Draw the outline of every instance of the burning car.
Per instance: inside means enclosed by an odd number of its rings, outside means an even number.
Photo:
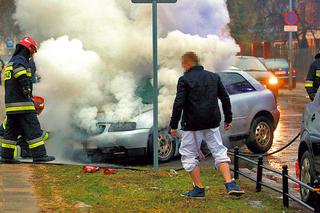
[[[233,69],[221,72],[217,72],[230,96],[233,112],[233,128],[227,132],[221,129],[223,140],[226,146],[231,147],[236,141],[246,145],[253,153],[263,153],[268,151],[273,144],[274,131],[277,127],[280,115],[273,94],[246,72]],[[97,123],[100,134],[89,137],[83,144],[84,148],[93,161],[100,159],[112,158],[116,156],[148,156],[152,158],[153,145],[152,128],[152,104],[146,106],[138,116],[126,122],[117,123],[101,122]],[[179,138],[172,138],[168,133],[168,129],[164,129],[159,132],[159,161],[164,162],[169,160],[178,155],[178,150],[180,143]]]

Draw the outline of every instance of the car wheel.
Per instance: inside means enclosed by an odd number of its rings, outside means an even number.
[[[255,118],[251,126],[250,133],[250,134],[246,142],[246,144],[249,150],[254,153],[266,153],[271,147],[273,142],[274,134],[272,122],[267,118],[263,116],[262,116]]]
[[[176,142],[168,133],[162,132],[159,133],[158,142],[158,152],[159,162],[166,162],[173,158],[176,150]],[[151,134],[149,138],[149,157],[153,158],[153,134]]]
[[[309,151],[305,151],[300,161],[300,180],[304,183],[308,185],[312,186],[314,181],[315,175],[315,173],[313,161],[311,154],[310,155]],[[305,202],[310,205],[313,205],[314,198],[313,194],[314,193],[309,190],[303,187],[300,187],[300,191],[301,199]]]

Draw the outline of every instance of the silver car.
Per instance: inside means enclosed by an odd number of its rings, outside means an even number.
[[[264,153],[269,150],[273,142],[274,132],[277,127],[280,115],[273,94],[250,75],[248,73],[234,69],[221,72],[217,72],[230,96],[233,114],[233,128],[225,133],[222,127],[221,131],[224,143],[228,147],[241,143],[246,145],[253,153]],[[84,148],[93,161],[104,159],[112,158],[116,156],[146,156],[152,158],[153,143],[152,138],[152,105],[146,105],[146,107],[139,116],[127,122],[117,123],[100,122],[98,125],[101,133],[97,135],[89,137],[83,144]],[[172,138],[168,133],[168,129],[160,130],[159,143],[159,162],[165,162],[178,155],[178,150],[180,143],[179,138]],[[220,110],[222,108],[220,102]]]
[[[304,112],[303,117],[301,128],[301,134],[299,147],[298,152],[298,159],[300,172],[297,173],[300,174],[300,180],[306,184],[316,188],[320,188],[320,90],[319,88],[314,100],[306,105]],[[315,197],[313,192],[303,187],[300,187],[300,192],[302,200],[308,204],[313,205]]]

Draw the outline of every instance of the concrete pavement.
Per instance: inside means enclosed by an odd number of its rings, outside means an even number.
[[[0,164],[0,213],[35,213],[40,212],[34,190],[32,186],[31,177],[32,179],[32,173],[31,169],[29,165],[16,165]]]

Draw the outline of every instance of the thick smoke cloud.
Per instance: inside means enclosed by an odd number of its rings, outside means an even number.
[[[45,113],[41,117],[44,127],[65,137],[75,136],[75,129],[80,129],[94,135],[98,117],[110,122],[127,121],[135,117],[146,106],[136,92],[142,79],[152,80],[151,16],[150,5],[134,4],[126,0],[70,0],[66,1],[56,0],[39,1],[35,0],[16,0],[16,12],[14,16],[22,31],[38,39],[41,43],[40,48],[35,57],[37,68],[42,78],[41,83],[36,86],[35,93],[45,97],[47,101]],[[186,0],[178,0],[177,5],[169,4],[159,5],[159,23],[160,27],[159,52],[159,79],[160,87],[159,104],[160,112],[159,117],[161,127],[166,127],[170,118],[171,110],[176,89],[177,80],[182,74],[179,60],[182,54],[187,51],[194,51],[198,53],[204,66],[211,70],[219,70],[227,67],[233,57],[239,49],[235,42],[228,34],[227,25],[229,18],[225,0],[204,0],[200,1]]]

